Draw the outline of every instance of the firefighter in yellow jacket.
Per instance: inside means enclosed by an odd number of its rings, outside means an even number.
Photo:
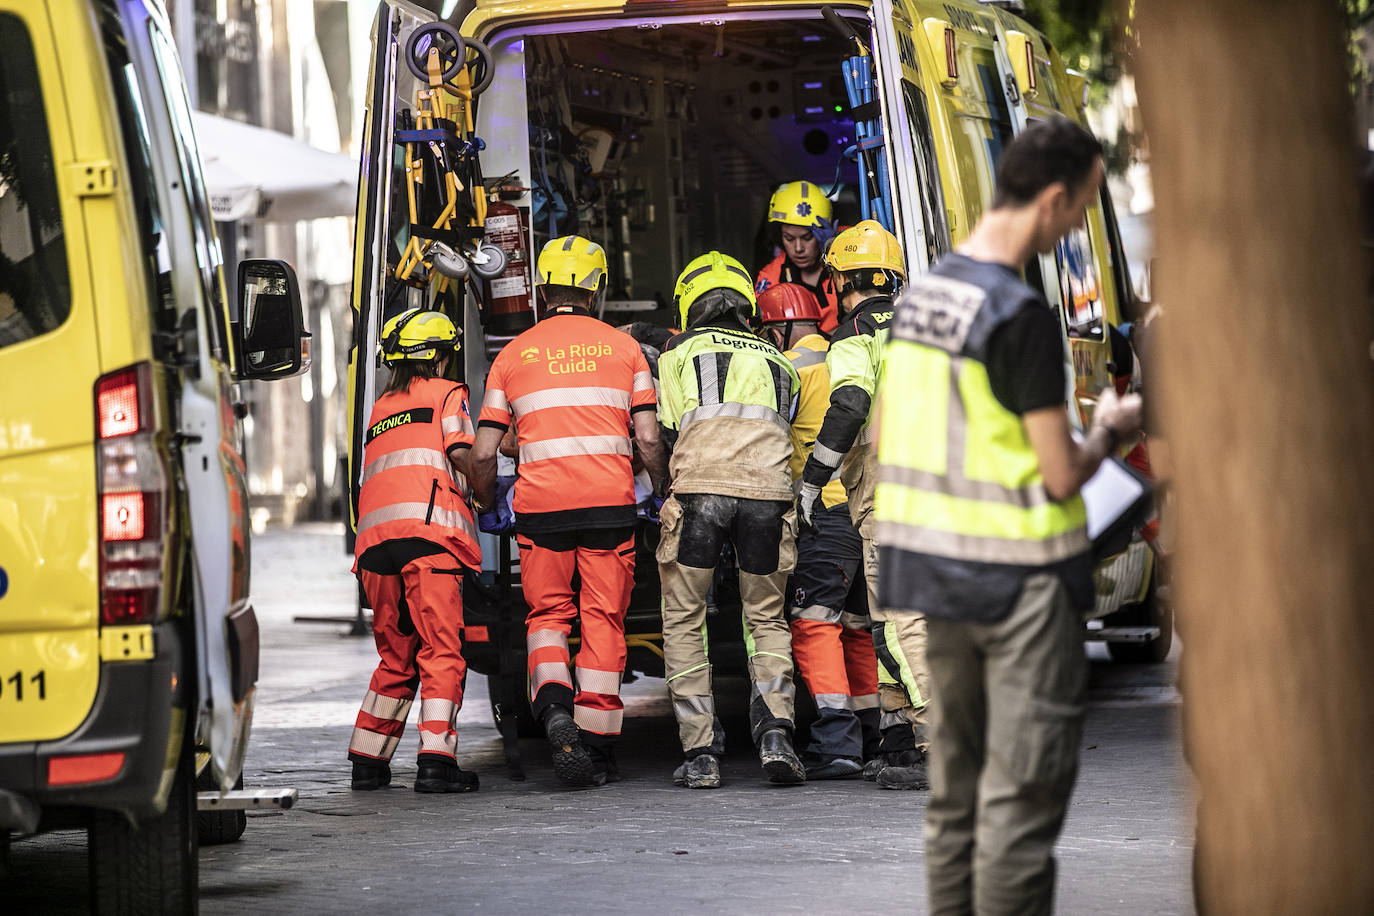
[[[851,517],[863,540],[864,564],[875,648],[880,662],[881,753],[864,772],[885,788],[927,788],[925,707],[928,691],[924,656],[925,624],[921,615],[886,613],[876,598],[878,555],[873,514],[876,468],[872,442],[875,397],[894,309],[893,297],[906,278],[904,259],[897,239],[876,221],[865,220],[837,235],[824,257],[841,296],[842,317],[825,358],[831,381],[830,402],[813,450],[803,470],[797,509],[804,525],[811,525],[821,506],[821,490],[839,468],[848,497]]]
[[[673,451],[669,466],[672,495],[661,508],[662,535],[657,554],[663,593],[663,640],[668,685],[686,759],[673,775],[676,784],[689,788],[718,788],[724,735],[715,711],[706,641],[706,599],[724,543],[733,543],[738,563],[751,685],[750,724],[767,780],[777,784],[803,783],[806,773],[792,746],[793,692],[790,636],[783,609],[785,585],[795,559],[789,429],[800,379],[782,352],[750,331],[757,307],[751,278],[737,260],[714,251],[689,262],[676,284],[675,297],[684,331],[671,340],[660,359],[660,420]]]
[[[789,585],[788,610],[796,669],[815,701],[818,717],[811,727],[811,742],[802,758],[809,780],[858,777],[864,759],[879,753],[878,675],[862,571],[862,540],[852,521],[843,484],[836,478],[822,488],[822,505],[814,515],[812,525],[797,536],[797,564]],[[799,284],[782,283],[770,287],[757,297],[764,336],[781,348],[802,379],[798,409],[791,428],[793,451],[788,467],[798,483],[829,405],[830,383],[825,361],[829,343],[819,326],[823,314],[814,293]]]

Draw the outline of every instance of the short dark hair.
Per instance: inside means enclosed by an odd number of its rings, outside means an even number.
[[[998,164],[993,208],[1016,207],[1030,203],[1046,188],[1055,183],[1063,183],[1070,192],[1076,192],[1092,172],[1093,164],[1103,153],[1103,146],[1087,129],[1063,116],[1056,116],[1051,119],[1032,123],[1006,147]]]
[[[594,291],[579,287],[555,284],[544,284],[539,287],[542,302],[545,307],[550,308],[567,305],[571,305],[585,308],[589,307]]]

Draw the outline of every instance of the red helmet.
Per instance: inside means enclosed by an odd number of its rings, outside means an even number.
[[[791,321],[809,321],[820,322],[822,318],[821,308],[814,294],[804,286],[793,283],[781,283],[770,286],[756,297],[760,320],[764,323],[771,323]]]

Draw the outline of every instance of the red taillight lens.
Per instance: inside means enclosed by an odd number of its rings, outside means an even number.
[[[111,779],[118,775],[124,765],[126,755],[122,752],[49,758],[48,763],[48,785],[59,786],[98,782]]]
[[[97,382],[96,393],[100,503],[99,509],[101,600],[101,622],[106,625],[129,625],[155,622],[161,609],[161,586],[167,478],[163,455],[152,433],[152,367],[143,363],[104,376]]]
[[[97,384],[98,437],[104,439],[136,433],[143,429],[144,412],[142,408],[144,399],[140,390],[141,373],[139,367],[133,367],[103,376]]]

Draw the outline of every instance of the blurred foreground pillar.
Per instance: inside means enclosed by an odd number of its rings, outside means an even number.
[[[1203,913],[1374,913],[1374,401],[1370,311],[1365,300],[1357,221],[1356,151],[1344,73],[1346,51],[1336,4],[1237,0],[1152,0],[1135,5],[1141,41],[1138,72],[1155,189],[1162,326],[1161,383],[1152,387],[1175,458],[1180,519],[1177,595],[1182,641],[1185,742],[1201,794],[1196,857],[1197,897]]]

